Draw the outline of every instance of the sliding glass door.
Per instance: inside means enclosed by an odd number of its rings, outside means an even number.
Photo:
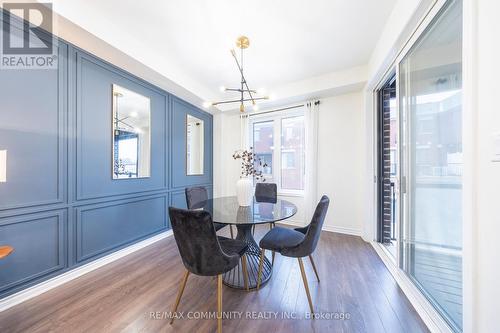
[[[461,331],[462,327],[462,168],[463,163],[462,144],[462,10],[461,1],[449,1],[399,64],[399,102],[401,114],[402,143],[401,148],[404,201],[403,199],[402,267],[454,330]]]

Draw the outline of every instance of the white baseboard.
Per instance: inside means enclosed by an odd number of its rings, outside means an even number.
[[[92,271],[103,266],[119,259],[143,248],[172,235],[173,233],[171,229],[162,233],[149,238],[115,252],[69,271],[50,279],[6,297],[0,300],[0,312],[4,311],[14,306],[39,295]]]
[[[332,232],[345,234],[350,235],[358,236],[362,236],[362,231],[358,229],[343,227],[336,226],[332,226],[324,224],[322,230]],[[281,224],[293,226],[298,227],[302,227],[306,225],[306,224],[300,221],[292,220],[285,220],[278,222]]]
[[[425,297],[412,282],[408,276],[399,268],[394,263],[389,256],[387,252],[382,249],[382,245],[376,242],[372,241],[371,244],[374,249],[394,278],[406,296],[417,312],[428,328],[433,333],[453,333],[452,329],[447,324],[444,320]]]
[[[323,230],[333,232],[345,234],[350,235],[358,236],[362,236],[362,231],[358,229],[350,228],[346,227],[334,226],[324,225],[323,228]]]

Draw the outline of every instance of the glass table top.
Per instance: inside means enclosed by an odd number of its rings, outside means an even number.
[[[297,211],[296,205],[286,200],[278,199],[274,202],[270,201],[258,201],[254,198],[250,206],[246,207],[239,206],[236,195],[229,197],[223,197],[210,199],[202,203],[200,209],[205,210],[211,213],[214,222],[237,225],[248,224],[260,224],[280,221],[291,217],[295,215]]]

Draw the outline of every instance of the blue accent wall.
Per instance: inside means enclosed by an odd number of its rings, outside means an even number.
[[[57,40],[58,68],[39,70],[0,70],[0,150],[8,150],[7,182],[0,184],[0,245],[12,245],[15,249],[11,255],[0,261],[0,298],[16,292],[169,229],[168,205],[185,207],[184,187],[203,184],[212,192],[212,139],[213,131],[211,115],[155,86],[120,69],[62,40]],[[149,178],[112,180],[112,83],[151,98],[151,174]],[[186,142],[185,123],[187,113],[204,120],[205,130],[204,175],[186,176]]]

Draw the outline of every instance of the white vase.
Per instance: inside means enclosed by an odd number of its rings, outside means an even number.
[[[237,185],[237,197],[239,205],[244,207],[246,206],[250,206],[253,200],[254,193],[253,182],[251,178],[247,177],[243,178],[240,178],[237,182],[236,187]]]

